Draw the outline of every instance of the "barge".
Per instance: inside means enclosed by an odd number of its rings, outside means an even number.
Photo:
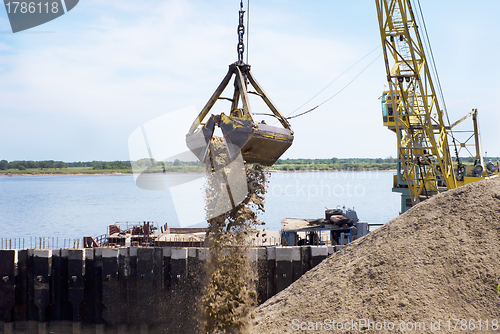
[[[380,226],[380,224],[370,224],[360,221],[355,210],[344,206],[325,210],[325,218],[312,219],[292,218],[286,218],[281,221],[282,231],[274,231],[255,229],[248,231],[248,237],[251,246],[289,246],[318,245],[343,246],[369,233],[371,226]],[[172,228],[166,223],[160,227],[157,222],[134,222],[118,223],[108,226],[108,233],[97,237],[84,237],[84,248],[110,247],[205,247],[205,237],[209,228]]]

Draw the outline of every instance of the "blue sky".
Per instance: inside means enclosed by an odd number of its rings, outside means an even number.
[[[228,65],[236,60],[236,31],[239,1],[165,0],[82,0],[72,11],[55,20],[25,32],[11,34],[5,8],[0,9],[0,160],[128,160],[128,136],[143,124],[166,113],[194,105],[199,112],[227,72]],[[291,120],[295,135],[294,143],[283,158],[380,157],[396,156],[396,136],[381,125],[379,96],[384,89],[386,78],[380,48],[371,53],[380,43],[375,4],[374,0],[321,0],[313,1],[251,0],[248,51],[253,74],[282,112],[288,115],[338,77],[325,91],[299,111],[305,111],[341,91],[337,96],[310,114]],[[500,110],[497,99],[500,95],[498,62],[500,31],[497,23],[500,4],[497,0],[468,1],[420,0],[425,18],[451,121],[458,119],[474,108],[478,108],[484,152],[500,157]],[[227,111],[227,106],[221,101],[213,111]],[[358,77],[344,90],[341,90],[360,73]],[[472,127],[469,119],[463,126]],[[256,102],[254,112],[262,105]]]

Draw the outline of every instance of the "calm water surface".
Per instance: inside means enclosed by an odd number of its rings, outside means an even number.
[[[167,222],[171,228],[179,226],[173,202],[168,190],[158,191],[144,190],[136,187],[133,175],[65,175],[63,176],[24,176],[0,177],[0,238],[58,237],[63,238],[80,238],[84,236],[94,236],[106,233],[107,226],[115,222],[154,221],[162,225]],[[316,218],[323,217],[325,208],[333,208],[339,206],[354,207],[358,213],[359,218],[370,223],[384,223],[396,217],[399,211],[399,195],[391,192],[392,178],[393,172],[388,171],[374,172],[323,172],[273,173],[270,180],[266,202],[266,212],[261,218],[266,222],[265,229],[276,230],[281,229],[281,218]],[[184,178],[184,174],[178,174],[178,179]],[[204,205],[193,201],[192,205]],[[192,188],[194,193],[201,190]]]

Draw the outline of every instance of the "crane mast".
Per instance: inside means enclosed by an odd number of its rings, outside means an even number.
[[[408,207],[412,206],[429,197],[447,189],[457,188],[457,182],[449,149],[447,130],[443,118],[443,113],[438,100],[414,14],[409,0],[376,0],[376,4],[381,38],[389,89],[383,93],[382,100],[383,117],[384,125],[396,133],[398,142],[399,174],[395,187],[400,187],[402,194],[408,196],[411,202]]]

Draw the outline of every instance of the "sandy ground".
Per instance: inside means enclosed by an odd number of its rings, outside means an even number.
[[[327,333],[331,332],[354,333],[388,333],[409,332],[410,326],[420,333],[481,333],[500,332],[500,272],[500,177],[474,183],[443,193],[420,204],[366,236],[357,240],[333,255],[311,270],[286,289],[267,301],[256,309],[253,324],[253,333]]]

